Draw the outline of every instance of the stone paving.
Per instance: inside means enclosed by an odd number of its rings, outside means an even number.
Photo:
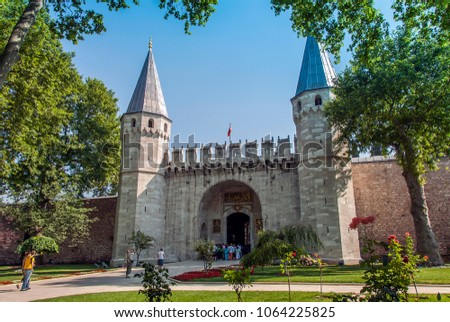
[[[56,297],[80,294],[119,291],[138,291],[141,287],[140,279],[136,278],[125,278],[125,269],[118,269],[99,273],[50,279],[31,282],[31,289],[24,292],[18,291],[15,285],[10,285],[0,286],[0,302],[25,302]],[[227,291],[232,290],[226,283],[181,283],[173,286],[172,290],[193,290]],[[175,276],[188,271],[196,271],[204,269],[202,261],[184,261],[186,262],[172,263],[166,265],[171,276]],[[358,293],[363,285],[360,284],[323,284],[323,292]],[[419,293],[444,294],[450,294],[450,285],[419,285],[418,288]],[[286,291],[288,285],[273,283],[259,283],[245,291]],[[296,283],[291,286],[292,291],[320,291],[320,285],[313,283]],[[219,261],[214,263],[213,267],[218,267],[237,264],[237,261]],[[132,271],[135,273],[143,270],[140,268],[136,268]]]

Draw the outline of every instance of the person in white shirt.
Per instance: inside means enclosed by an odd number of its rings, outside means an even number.
[[[159,252],[158,253],[158,266],[161,268],[163,268],[164,262],[164,258],[165,254],[162,248],[161,248]]]

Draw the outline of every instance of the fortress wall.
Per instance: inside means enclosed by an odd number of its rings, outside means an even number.
[[[394,160],[373,162],[369,159],[361,160],[352,164],[356,209],[357,216],[367,216],[372,215],[376,217],[374,224],[374,234],[376,239],[387,241],[387,237],[392,234],[396,235],[400,240],[404,240],[404,234],[409,231],[415,241],[415,237],[413,221],[410,212],[410,201],[407,187],[400,168]],[[443,160],[440,165],[440,170],[436,172],[429,172],[426,177],[427,181],[425,188],[431,225],[440,245],[440,251],[448,262],[450,258],[450,179],[449,172],[445,169],[448,165],[448,160]]]
[[[44,255],[38,259],[38,264],[57,263],[97,263],[103,261],[108,264],[112,254],[112,246],[114,230],[114,224],[117,198],[115,197],[107,197],[87,199],[84,201],[89,207],[96,208],[90,215],[98,220],[91,225],[90,236],[85,240],[75,247],[71,247],[69,243],[64,243],[60,245],[60,250],[59,254],[49,255]],[[11,228],[11,225],[0,219],[0,265],[20,265],[20,256],[14,251],[22,239],[22,235]]]
[[[23,238],[22,234],[16,231],[9,222],[4,219],[0,217],[0,265],[14,265],[20,263],[20,257],[15,251],[15,250],[22,240]]]
[[[287,217],[299,213],[299,201],[295,194],[298,189],[295,172],[283,172],[277,169],[268,172],[251,170],[247,172],[232,174],[230,169],[216,176],[197,175],[193,184],[186,184],[186,175],[181,175],[170,179],[169,188],[171,198],[167,200],[170,220],[166,225],[177,224],[179,228],[170,228],[172,232],[167,232],[166,239],[173,243],[173,248],[183,247],[183,255],[188,252],[187,243],[182,244],[181,233],[189,229],[198,211],[198,206],[204,193],[208,188],[222,180],[231,179],[247,183],[257,192],[261,199],[263,220],[267,214],[267,229],[275,229],[286,224]],[[376,162],[358,160],[352,164],[356,207],[357,216],[375,215],[376,219],[374,231],[378,240],[385,240],[389,234],[396,234],[399,238],[409,231],[414,239],[414,228],[409,210],[410,204],[407,189],[399,168],[394,161]],[[61,245],[60,254],[51,256],[43,256],[46,264],[51,258],[54,262],[71,263],[108,261],[111,257],[116,205],[116,197],[88,199],[89,205],[98,208],[92,215],[100,219],[92,225],[90,239],[73,248],[65,244]],[[431,223],[441,247],[441,253],[450,261],[450,175],[445,169],[449,161],[445,159],[438,172],[430,172],[427,176],[426,191]],[[0,265],[19,264],[21,258],[14,252],[22,236],[13,230],[10,224],[0,219]],[[194,232],[187,232],[192,243],[196,236]],[[188,195],[195,197],[195,202],[190,201]],[[252,171],[252,181],[247,180]],[[185,213],[190,216],[184,218]]]

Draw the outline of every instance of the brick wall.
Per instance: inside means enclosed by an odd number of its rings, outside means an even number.
[[[374,233],[377,240],[387,240],[388,235],[395,234],[401,241],[406,231],[415,239],[413,220],[410,211],[410,201],[407,187],[400,168],[394,160],[381,162],[361,162],[353,163],[353,181],[357,216],[367,216],[372,215],[376,217],[374,225]],[[440,245],[440,251],[448,262],[450,258],[450,177],[446,166],[448,166],[448,160],[441,163],[440,171],[427,173],[427,183],[425,187],[431,225]]]
[[[16,264],[20,263],[20,257],[15,252],[16,247],[20,243],[23,238],[22,234],[13,229],[12,225],[4,219],[0,218],[0,265],[7,265]]]
[[[60,254],[49,255],[45,255],[40,258],[40,262],[45,264],[50,262],[59,263],[91,263],[104,261],[108,264],[112,254],[112,246],[114,231],[114,225],[117,197],[106,197],[102,198],[88,199],[84,201],[88,206],[96,209],[90,215],[98,220],[92,224],[90,230],[90,236],[81,243],[76,246],[72,247],[67,243],[60,244]],[[0,265],[15,265],[20,263],[20,256],[14,252],[17,246],[21,241],[23,236],[19,233],[13,230],[7,222],[0,220]]]

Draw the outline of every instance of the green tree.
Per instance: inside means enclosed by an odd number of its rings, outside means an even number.
[[[64,38],[76,43],[80,40],[83,40],[83,35],[88,34],[97,34],[107,31],[103,22],[103,15],[95,11],[92,6],[87,1],[71,0],[62,1],[60,0],[18,0],[14,5],[10,4],[6,5],[17,13],[20,12],[15,24],[8,29],[2,30],[2,32],[9,36],[3,48],[0,58],[0,90],[3,85],[13,65],[19,57],[19,53],[27,35],[34,24],[40,12],[44,8],[46,12],[51,12],[55,18],[46,22],[60,38]],[[207,21],[209,17],[215,10],[218,0],[203,0],[199,1],[183,0],[159,0],[159,8],[165,10],[165,17],[173,16],[175,18],[185,22],[185,29],[187,33],[191,25],[204,25]],[[98,0],[95,2],[103,4],[111,11],[116,11],[128,8],[130,3],[139,5],[139,0]]]
[[[35,236],[27,239],[18,246],[16,252],[20,254],[24,254],[24,253],[29,251],[34,250],[39,254],[47,253],[45,254],[58,253],[59,251],[59,247],[53,238],[42,236]]]
[[[248,268],[242,267],[238,269],[234,269],[224,270],[223,273],[224,279],[228,281],[229,286],[231,286],[235,292],[237,296],[237,301],[242,303],[242,298],[241,296],[242,292],[245,287],[252,287],[251,278],[250,276],[252,271]]]
[[[0,159],[2,171],[2,197],[6,197],[1,210],[1,215],[12,221],[18,229],[28,237],[45,235],[61,242],[70,236],[74,241],[87,235],[89,224],[93,221],[87,217],[88,210],[79,197],[85,193],[97,195],[110,193],[115,188],[118,168],[111,165],[120,163],[119,149],[120,145],[116,100],[101,82],[94,80],[83,81],[71,62],[72,55],[64,52],[58,38],[49,28],[49,16],[43,13],[38,18],[22,48],[21,59],[14,67],[0,93],[2,159]],[[14,24],[15,18],[20,12],[12,10],[12,6],[2,6],[0,10],[0,30],[6,30]],[[4,32],[0,37],[0,46],[7,42]]]
[[[370,50],[380,42],[389,34],[389,24],[387,19],[378,8],[374,0],[360,1],[336,0],[304,0],[300,1],[294,0],[271,0],[272,7],[276,14],[287,11],[290,15],[293,30],[301,37],[312,36],[325,46],[325,48],[338,58],[347,33],[351,36],[350,49],[362,60],[370,59]],[[401,0],[394,0],[390,2],[395,23],[421,29],[420,33],[424,35],[434,33],[438,30],[443,30],[447,32],[450,28],[450,2],[441,0],[428,1],[414,0],[407,1]],[[445,36],[440,40],[445,41]]]
[[[443,265],[438,244],[430,224],[424,187],[426,171],[436,169],[437,160],[450,153],[450,75],[449,71],[450,61],[450,41],[442,42],[434,36],[424,37],[417,31],[402,27],[391,37],[387,37],[385,41],[370,49],[369,54],[374,60],[365,64],[358,63],[346,69],[339,77],[335,90],[336,98],[327,105],[325,110],[327,118],[337,134],[339,142],[348,142],[353,152],[366,152],[373,145],[381,146],[384,155],[393,150],[407,185],[411,202],[411,211],[417,239],[417,251],[423,255],[428,255],[433,265]]]
[[[277,232],[269,230],[260,232],[258,236],[258,240],[253,250],[248,254],[243,257],[241,262],[247,267],[254,265],[259,265],[264,266],[270,264],[275,260],[284,258],[287,253],[297,251],[300,249],[304,252],[313,252],[323,247],[322,243],[315,232],[310,226],[295,225],[284,226],[280,231]]]
[[[204,265],[204,271],[208,271],[212,267],[212,263],[214,258],[214,242],[206,240],[200,240],[196,243],[195,250],[198,254],[199,259],[203,261]]]
[[[139,261],[141,254],[143,251],[148,249],[153,245],[153,241],[155,240],[152,236],[148,235],[141,231],[139,227],[137,227],[135,231],[132,232],[132,235],[130,241],[133,245],[136,252],[137,259],[136,264],[137,267],[139,265]]]

